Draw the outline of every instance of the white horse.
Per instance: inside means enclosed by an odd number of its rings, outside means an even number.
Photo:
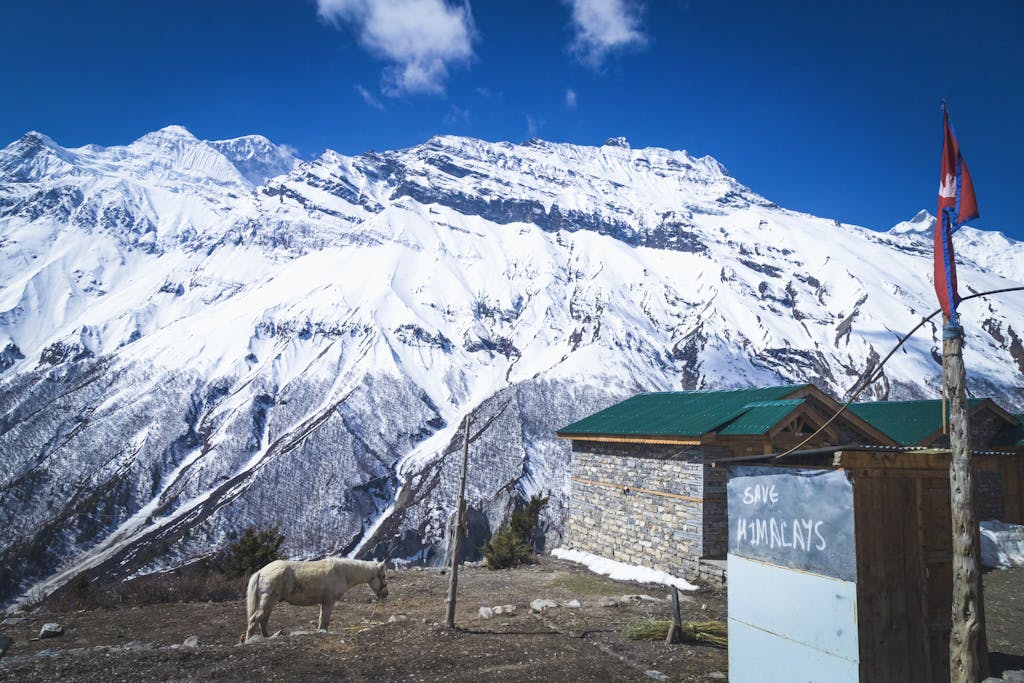
[[[299,606],[320,604],[319,629],[324,630],[328,628],[333,605],[350,587],[367,582],[379,600],[388,596],[385,562],[373,562],[331,557],[316,561],[291,561],[279,560],[269,563],[251,576],[247,590],[247,629],[245,635],[246,640],[255,635],[258,627],[262,636],[266,637],[269,617],[274,605],[280,600]]]

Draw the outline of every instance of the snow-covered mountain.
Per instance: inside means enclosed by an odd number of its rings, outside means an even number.
[[[984,270],[1018,282],[1024,282],[1024,243],[1008,238],[1000,232],[975,229],[969,226],[963,226],[955,234],[954,248],[958,262],[968,264],[980,270]],[[931,256],[933,247],[933,230],[935,217],[923,209],[910,220],[897,224],[879,239],[902,249]]]
[[[637,391],[730,387],[811,381],[840,396],[936,305],[930,281],[931,256],[911,229],[879,233],[780,208],[734,180],[716,160],[658,148],[632,150],[621,138],[596,148],[531,140],[519,145],[442,136],[410,149],[348,157],[331,151],[304,163],[260,136],[201,142],[181,127],[168,127],[121,147],[64,148],[42,134],[29,133],[0,152],[0,509],[7,524],[0,538],[0,603],[27,589],[47,590],[81,571],[123,573],[179,564],[222,547],[245,525],[280,526],[293,557],[349,552],[436,563],[443,554],[446,518],[455,505],[461,420],[471,415],[470,527],[477,543],[498,526],[518,497],[550,490],[549,540],[557,544],[566,510],[568,446],[554,438],[555,429]],[[963,307],[971,390],[1024,410],[1024,296],[969,301]],[[939,394],[938,322],[907,343],[872,389],[873,397],[933,397]],[[986,232],[963,232],[977,248],[960,269],[961,292],[993,290],[1021,281],[1020,244],[1006,240],[1002,260],[985,258]]]

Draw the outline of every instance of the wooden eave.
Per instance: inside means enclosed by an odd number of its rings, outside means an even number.
[[[821,415],[805,403],[796,407],[767,432],[768,439],[785,438],[801,439],[811,436],[827,421],[829,416]],[[808,419],[818,426],[805,434],[786,433],[782,431],[797,419],[802,417]],[[823,429],[821,433],[834,442],[839,438],[838,428],[833,423]]]
[[[991,399],[986,398],[978,404],[970,411],[968,419],[972,418],[983,410],[988,409],[1007,422],[1011,424],[1018,424],[1018,420],[1014,416],[1003,409]],[[914,445],[924,446],[928,446],[944,434],[944,430],[941,427]]]
[[[837,419],[844,420],[854,428],[880,445],[895,446],[901,445],[892,438],[880,431],[869,423],[847,409],[842,411]],[[790,399],[810,396],[818,400],[828,407],[831,413],[825,417],[825,421],[842,409],[843,405],[823,392],[811,383],[799,388],[785,398]]]
[[[687,445],[696,446],[702,443],[701,438],[690,436],[673,436],[669,435],[661,436],[621,435],[580,434],[557,434],[557,438],[575,441],[586,441],[610,443],[637,444],[662,445]]]

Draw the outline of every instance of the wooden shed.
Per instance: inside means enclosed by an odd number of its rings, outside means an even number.
[[[969,399],[968,404],[972,447],[977,454],[975,458],[978,468],[978,509],[981,520],[994,519],[1011,523],[1024,524],[1024,458],[1012,456],[1024,456],[1024,415],[1012,415],[990,399]],[[937,400],[918,400],[914,401],[884,401],[853,404],[849,410],[883,432],[900,446],[948,449],[950,439],[943,429],[943,404]]]
[[[832,456],[818,454],[787,459],[787,465],[762,468],[779,472],[816,469],[844,472],[852,487],[853,567],[847,567],[855,587],[855,618],[856,638],[852,653],[846,652],[847,671],[858,672],[855,678],[833,674],[831,680],[855,680],[874,683],[948,681],[952,593],[952,541],[949,481],[949,449],[864,448],[836,450]],[[820,641],[803,633],[798,638],[772,624],[773,630],[753,623],[754,631],[769,632],[790,644],[801,641],[809,654],[804,662],[814,662],[817,652],[823,661],[838,661],[829,639],[836,612],[827,602],[802,615],[801,624],[813,623],[825,634]],[[730,679],[766,681],[783,680],[793,672],[791,659],[772,664],[770,655],[758,654],[756,663],[743,660],[748,654],[730,652]],[[750,591],[739,583],[763,580],[758,574],[730,576],[730,619],[738,619],[737,637],[746,625],[742,606],[733,615],[733,601]],[[753,614],[751,620],[770,619],[772,614],[792,608],[791,596],[773,595]],[[1020,454],[975,455],[974,464],[979,475],[999,466],[998,456],[1020,464]],[[792,567],[785,555],[791,551],[781,546],[774,551],[779,558],[757,556],[763,566]],[[731,509],[730,526],[730,572],[735,550],[736,525],[746,523]],[[741,558],[738,569],[751,561]],[[753,676],[743,677],[743,671],[753,672]],[[822,508],[830,503],[821,498]]]

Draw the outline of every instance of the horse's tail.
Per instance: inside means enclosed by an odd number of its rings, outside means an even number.
[[[246,597],[247,615],[247,626],[258,608],[259,598],[258,584],[259,582],[259,570],[250,577],[248,584]]]

